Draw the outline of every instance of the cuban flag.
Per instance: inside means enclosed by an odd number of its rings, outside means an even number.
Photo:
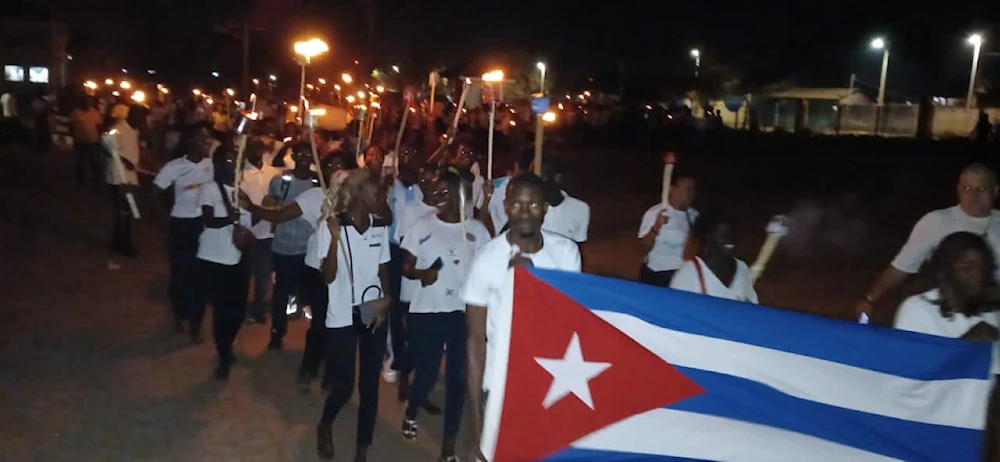
[[[550,460],[634,461],[683,460],[786,462],[819,461],[979,461],[990,389],[991,346],[835,320],[589,275],[518,268],[514,278],[510,345],[495,345],[499,370],[489,387],[481,449],[491,462]]]

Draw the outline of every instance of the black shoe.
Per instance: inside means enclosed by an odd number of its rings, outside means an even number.
[[[317,437],[317,451],[318,457],[322,460],[334,460],[335,450],[333,442],[332,428],[332,424],[321,424],[316,427]]]
[[[283,342],[282,338],[278,337],[271,337],[269,344],[267,345],[267,349],[274,351],[281,350],[283,347]]]
[[[423,405],[423,409],[430,415],[440,415],[443,413],[443,409],[433,403],[428,399]]]
[[[404,439],[411,441],[416,440],[418,433],[418,425],[416,420],[404,416],[401,432]]]
[[[232,362],[228,360],[224,360],[220,359],[215,371],[215,379],[218,381],[228,381],[231,369]]]

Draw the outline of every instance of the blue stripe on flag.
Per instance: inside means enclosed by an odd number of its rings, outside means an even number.
[[[966,378],[986,379],[990,365],[990,344],[979,344],[873,326],[868,326],[791,311],[758,306],[691,293],[660,288],[638,283],[586,274],[570,273],[533,268],[530,272],[589,309],[624,313],[663,328],[769,348],[918,380],[940,380]]]
[[[850,410],[790,396],[758,382],[718,373],[678,366],[680,371],[703,387],[707,393],[676,403],[667,408],[744,421],[809,435],[866,451],[908,461],[969,461],[980,460],[982,435],[980,431],[910,421]]]
[[[694,459],[660,455],[610,451],[570,448],[543,459],[546,461],[589,461],[612,462],[643,462],[647,461],[668,462],[709,462],[699,459]]]

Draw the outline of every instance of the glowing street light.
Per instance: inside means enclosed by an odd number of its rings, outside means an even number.
[[[109,78],[107,79],[105,79],[104,83],[109,86],[114,84],[114,80]]]
[[[145,101],[146,97],[145,93],[143,91],[137,90],[132,94],[131,99],[138,103],[142,103]]]
[[[967,108],[971,109],[975,106],[974,99],[974,91],[978,69],[978,67],[982,46],[984,40],[982,35],[977,33],[978,34],[972,34],[967,40],[968,43],[974,47],[972,64],[967,99]]]
[[[193,89],[192,92],[192,93],[194,96],[198,96],[202,95],[202,94],[201,90],[197,89]]]
[[[123,89],[127,90],[131,88],[131,86],[130,82],[126,81],[122,81],[119,86],[120,86],[121,89]]]
[[[277,80],[277,76],[273,74],[269,75],[269,81],[275,82]]]
[[[690,56],[694,59],[695,65],[695,78],[699,77],[701,60],[701,54],[699,49],[695,48],[690,50]]]
[[[552,111],[546,111],[542,117],[542,120],[547,123],[552,123],[556,121],[556,113]]]
[[[343,82],[346,84],[350,84],[354,81],[353,80],[352,76],[347,73],[343,73],[341,77]]]
[[[397,65],[392,65],[391,67],[394,73],[399,73],[400,71],[400,67]]]
[[[215,78],[219,78],[220,74],[218,71],[214,71],[210,74]]]
[[[96,90],[98,87],[97,83],[89,80],[84,83],[84,87],[89,89],[92,90]]]
[[[502,82],[504,78],[504,73],[500,70],[495,70],[490,72],[489,72],[482,75],[482,80],[488,82]]]
[[[880,106],[884,106],[884,99],[886,82],[889,59],[889,49],[884,39],[879,36],[871,41],[870,45],[872,49],[879,50],[883,50],[883,61],[881,71],[877,105]]]

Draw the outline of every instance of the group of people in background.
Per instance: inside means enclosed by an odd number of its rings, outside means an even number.
[[[170,303],[176,331],[200,343],[206,308],[212,306],[212,336],[217,354],[214,377],[227,381],[237,358],[232,345],[245,323],[271,324],[267,350],[283,350],[290,304],[308,308],[309,326],[297,374],[300,391],[310,393],[317,382],[327,395],[316,430],[318,456],[327,461],[335,456],[332,423],[358,386],[360,401],[355,460],[364,460],[373,441],[380,379],[397,384],[399,400],[407,403],[400,429],[406,439],[418,438],[421,413],[444,414],[443,461],[456,461],[456,440],[467,402],[474,436],[486,394],[483,377],[491,372],[495,346],[509,338],[510,312],[506,312],[513,267],[522,265],[581,272],[580,245],[588,239],[590,206],[563,190],[561,162],[549,156],[534,175],[532,151],[517,156],[507,175],[490,181],[483,175],[476,138],[460,135],[433,156],[422,146],[405,145],[395,153],[390,130],[359,151],[345,132],[305,129],[295,124],[265,125],[246,142],[242,165],[238,165],[233,113],[219,106],[207,117],[194,108],[183,113],[172,157],[152,180],[171,202],[167,234]],[[866,320],[880,299],[929,262],[933,280],[931,290],[905,299],[895,319],[895,328],[943,336],[996,343],[998,336],[1000,211],[992,209],[998,192],[996,176],[987,166],[971,165],[959,176],[957,206],[931,212],[918,222],[903,249],[857,305],[857,314]],[[750,303],[759,303],[748,265],[735,256],[733,223],[724,212],[695,210],[696,178],[683,173],[673,176],[668,201],[651,206],[641,218],[637,236],[646,254],[638,273],[642,283]],[[128,105],[111,105],[103,115],[96,101],[83,99],[70,114],[79,184],[103,179],[109,186],[113,207],[112,248],[122,256],[139,256],[132,242],[132,214],[124,195],[137,185],[142,132]],[[443,409],[428,400],[444,359],[446,394]],[[990,409],[990,445],[995,445],[994,409]],[[112,158],[120,159],[123,173],[110,166]]]

